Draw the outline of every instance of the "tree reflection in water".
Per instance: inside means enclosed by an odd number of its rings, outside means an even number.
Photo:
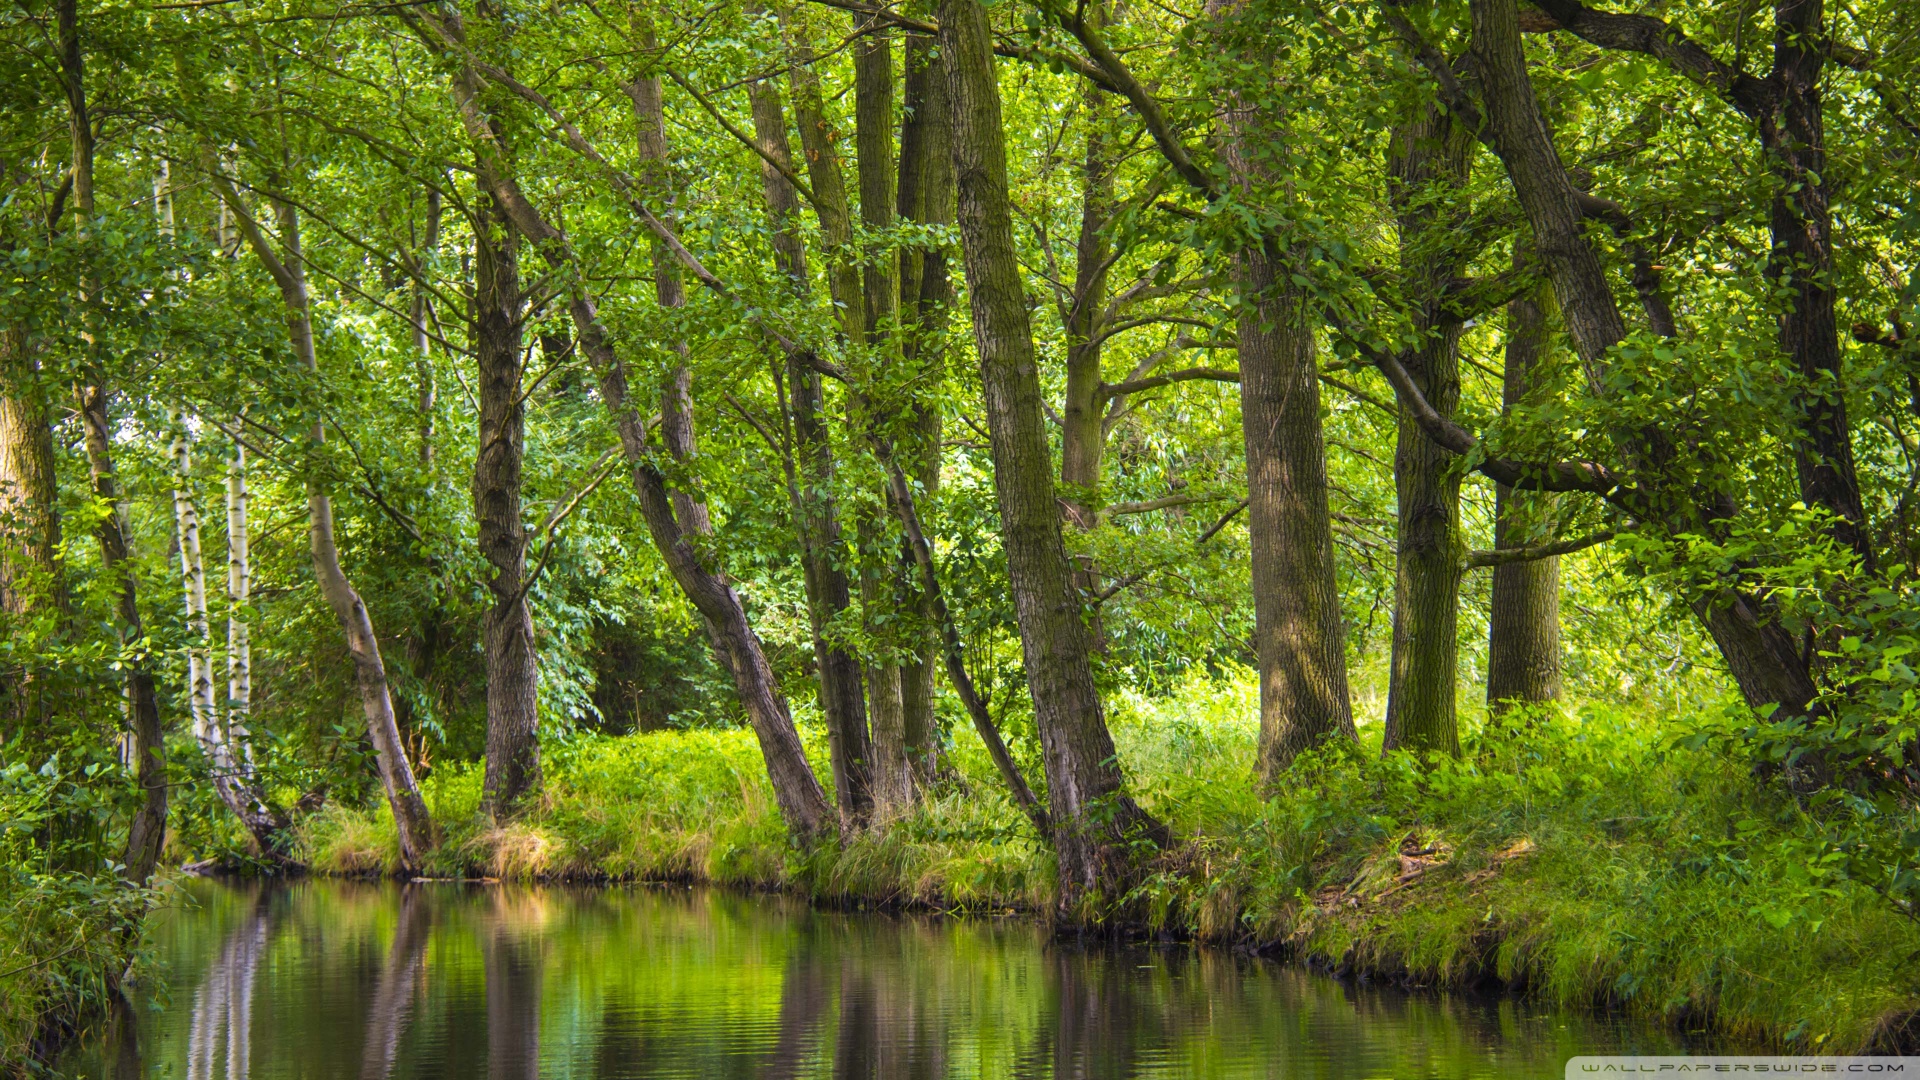
[[[229,933],[194,993],[186,1072],[187,1080],[209,1080],[222,1074],[216,1067],[223,1062],[227,1080],[245,1080],[249,1075],[255,972],[269,939],[271,921],[269,893],[259,892],[247,917]]]
[[[1468,1000],[1366,989],[1227,952],[1049,944],[1042,927],[1019,920],[958,919],[822,912],[787,898],[680,887],[583,890],[470,884],[383,885],[308,880],[287,886],[237,888],[201,881],[153,926],[153,948],[183,984],[115,1011],[102,1040],[81,1045],[60,1067],[77,1077],[293,1080],[317,1077],[525,1080],[542,1075],[590,1080],[935,1080],[957,1076],[1060,1080],[1191,1076],[1344,1080],[1383,1076],[1554,1077],[1576,1052],[1689,1050],[1669,1035],[1622,1021],[1555,1013],[1513,999]]]

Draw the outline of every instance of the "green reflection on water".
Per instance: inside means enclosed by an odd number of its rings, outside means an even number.
[[[1361,989],[1293,968],[1210,950],[1053,946],[1031,923],[818,912],[788,898],[682,888],[569,888],[305,881],[281,888],[192,882],[152,929],[168,977],[62,1063],[77,1077],[283,1080],[344,1077],[641,1078],[1285,1077],[1294,1079],[1558,1077],[1568,1056],[1605,1051],[1674,1052],[1683,1048],[1665,1033],[1606,1018],[1551,1013],[1529,1003]]]

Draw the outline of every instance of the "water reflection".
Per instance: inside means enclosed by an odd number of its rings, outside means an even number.
[[[416,987],[424,971],[432,908],[417,886],[405,886],[400,893],[398,923],[379,982],[371,1000],[360,1074],[363,1080],[385,1080],[392,1075],[401,1037],[412,1009]]]
[[[478,1077],[697,1078],[932,1080],[949,1077],[1092,1078],[1211,1076],[1302,1078],[1559,1076],[1565,1059],[1578,1052],[1683,1050],[1667,1035],[1605,1019],[1554,1014],[1524,1003],[1406,995],[1369,990],[1235,955],[1177,949],[1089,949],[1050,945],[1028,924],[820,913],[786,899],[684,889],[578,890],[308,882],[273,890],[196,883],[155,926],[155,946],[168,965],[171,985],[118,1010],[101,1035],[61,1063],[73,1075],[108,1078]]]
[[[256,969],[269,936],[272,921],[266,896],[262,895],[251,906],[251,910],[225,938],[219,952],[193,994],[186,1074],[189,1080],[212,1080],[223,1073],[216,1067],[222,1062],[227,1080],[243,1080],[250,1076],[251,1018]]]

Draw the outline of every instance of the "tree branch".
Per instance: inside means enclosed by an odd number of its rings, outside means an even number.
[[[1236,370],[1198,367],[1126,381],[1116,384],[1103,384],[1099,389],[1100,397],[1104,400],[1141,392],[1184,381],[1205,380],[1235,383],[1240,382],[1240,373]]]
[[[1719,60],[1670,24],[1654,16],[1597,11],[1574,0],[1532,0],[1537,7],[1565,29],[1590,44],[1609,50],[1636,52],[1655,57],[1682,76],[1710,90],[1750,119],[1757,119],[1771,110],[1776,94],[1773,84]]]
[[[1470,569],[1533,561],[1574,553],[1609,541],[1622,533],[1617,529],[1606,529],[1582,537],[1522,547],[1470,551],[1463,561],[1463,568]]]

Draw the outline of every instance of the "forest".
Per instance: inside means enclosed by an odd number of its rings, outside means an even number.
[[[1056,929],[1190,938],[1423,985],[1487,985],[1706,1025],[1761,1045],[1826,1051],[1920,1047],[1920,24],[1906,0],[1346,0],[8,0],[0,39],[0,1060],[43,1060],[143,972],[142,924],[185,873],[715,882],[780,888],[836,903],[1029,912]]]

